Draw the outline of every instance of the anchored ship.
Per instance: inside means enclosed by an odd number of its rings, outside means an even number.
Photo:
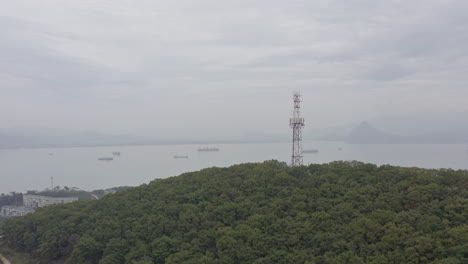
[[[101,157],[99,158],[98,159],[98,160],[103,161],[112,161],[113,159],[113,157]]]
[[[205,152],[212,151],[219,151],[219,148],[213,147],[200,147],[199,146],[198,151],[207,151]]]

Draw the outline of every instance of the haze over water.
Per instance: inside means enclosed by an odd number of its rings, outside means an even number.
[[[22,192],[29,190],[40,190],[50,187],[50,177],[54,177],[54,185],[76,187],[86,190],[100,189],[126,185],[133,186],[147,183],[157,178],[165,178],[178,175],[185,172],[194,171],[213,166],[222,167],[240,163],[257,162],[274,159],[290,163],[291,143],[278,143],[232,144],[220,144],[215,146],[221,149],[217,152],[197,152],[198,145],[164,145],[142,146],[100,147],[43,149],[0,149],[0,193],[5,193],[13,191]],[[329,162],[337,160],[356,160],[370,163],[429,168],[468,169],[468,157],[467,152],[468,144],[403,144],[399,145],[383,144],[348,144],[341,142],[328,142],[308,141],[303,144],[305,149],[319,149],[319,154],[304,154],[304,164]],[[99,157],[112,156],[112,151],[120,151],[122,156],[116,156],[113,161],[98,161]],[[174,155],[188,155],[189,159],[174,159]]]

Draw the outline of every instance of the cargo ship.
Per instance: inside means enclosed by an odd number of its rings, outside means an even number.
[[[101,157],[99,158],[98,159],[98,160],[103,161],[112,161],[113,159],[113,157]]]
[[[213,147],[200,147],[199,146],[198,151],[202,152],[206,152],[219,151],[219,148]]]
[[[306,149],[308,150],[303,150],[302,153],[313,153],[314,154],[319,152],[319,150],[317,149]]]

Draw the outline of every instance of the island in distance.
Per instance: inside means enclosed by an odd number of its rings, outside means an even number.
[[[415,120],[394,118],[391,123],[383,119],[379,119],[355,124],[315,130],[305,130],[303,136],[304,140],[333,141],[340,141],[352,144],[461,144],[468,143],[468,125],[463,123],[456,119],[450,120],[444,123],[439,120],[428,126],[429,121],[421,122],[421,129],[419,124],[410,123]],[[246,134],[237,138],[226,139],[222,140],[196,139],[166,140],[154,138],[147,138],[129,135],[117,135],[92,132],[81,132],[47,131],[28,129],[0,129],[0,149],[17,148],[41,148],[72,147],[114,146],[133,145],[189,144],[247,143],[270,142],[283,142],[287,135],[277,134],[267,131]],[[199,151],[216,151],[216,148],[199,148]],[[112,156],[119,156],[120,152],[115,152]],[[384,129],[378,128],[387,123]],[[374,126],[374,121],[380,125]]]
[[[313,138],[316,140],[333,141],[342,141],[351,144],[459,144],[468,143],[468,131],[444,132],[428,132],[415,135],[398,135],[386,132],[386,131],[375,128],[368,122],[363,122],[351,129],[351,130],[346,136],[338,133],[331,133]]]

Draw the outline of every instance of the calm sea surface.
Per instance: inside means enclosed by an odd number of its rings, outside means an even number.
[[[202,145],[176,145],[107,147],[68,148],[46,149],[8,149],[0,150],[0,193],[15,191],[23,192],[27,190],[41,190],[50,186],[50,177],[54,177],[54,184],[62,186],[74,186],[87,190],[91,190],[125,185],[134,186],[149,182],[157,178],[165,178],[187,172],[215,166],[219,167],[248,162],[259,162],[273,159],[290,162],[291,143],[257,143],[255,144],[220,144],[215,146],[221,150],[217,152],[200,152],[196,149]],[[304,149],[316,148],[320,152],[316,154],[304,154],[304,163],[324,163],[337,160],[355,160],[379,164],[387,164],[412,167],[468,169],[468,144],[452,144],[448,145],[440,144],[429,145],[425,144],[406,145],[348,144],[341,142],[304,142]],[[112,151],[120,151],[122,156],[116,156],[113,161],[99,161],[98,157],[112,157]],[[174,159],[174,155],[188,155],[189,159]]]

